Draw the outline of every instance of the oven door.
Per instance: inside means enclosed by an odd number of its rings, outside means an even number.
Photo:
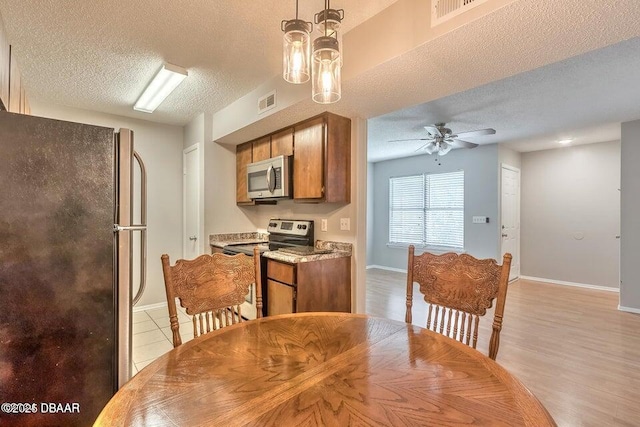
[[[255,287],[255,282],[250,286],[248,294],[245,296],[245,300],[240,306],[241,316],[249,320],[253,320],[257,318],[256,298]]]
[[[253,320],[257,318],[256,286],[254,282],[250,287],[244,301],[240,306],[241,316],[248,320]],[[245,244],[241,245],[230,245],[223,248],[223,254],[228,255],[232,255],[243,254],[249,256],[253,256],[253,248],[257,245],[253,244]],[[261,256],[261,267],[263,279],[264,280],[265,263],[262,263],[263,259]],[[263,307],[264,305],[264,298],[263,296]]]

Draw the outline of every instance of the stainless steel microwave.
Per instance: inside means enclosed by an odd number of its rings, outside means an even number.
[[[248,197],[251,199],[265,199],[290,198],[291,180],[291,156],[279,156],[262,161],[253,163],[247,165],[247,177]]]

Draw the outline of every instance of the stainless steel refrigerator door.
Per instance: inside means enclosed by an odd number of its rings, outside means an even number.
[[[132,224],[133,146],[133,136],[132,132],[122,128],[119,133],[115,135],[116,147],[116,203],[114,234],[116,252],[117,288],[117,306],[118,354],[117,387],[119,388],[131,378],[132,366],[132,334],[131,330],[132,322],[132,233],[130,228]]]
[[[113,242],[114,171],[113,160],[114,150],[113,129],[9,113],[0,111],[0,278],[0,401],[36,404],[35,413],[0,413],[0,425],[91,425],[115,390],[116,336]],[[73,412],[51,412],[49,404],[60,404],[79,409]]]
[[[115,212],[114,237],[116,253],[118,315],[117,319],[118,337],[118,367],[117,380],[118,388],[122,387],[131,377],[132,369],[132,307],[139,299],[144,291],[146,278],[146,170],[141,158],[133,149],[133,131],[126,129],[122,129],[115,135],[116,147],[116,197],[117,203]],[[140,164],[141,178],[140,188],[141,210],[140,214],[141,224],[133,224],[134,176],[134,160]],[[140,255],[138,259],[139,265],[140,282],[137,295],[133,296],[133,232],[140,232]]]

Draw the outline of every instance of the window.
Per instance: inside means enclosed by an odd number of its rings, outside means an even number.
[[[389,179],[389,244],[411,244],[425,246],[437,246],[451,248],[462,249],[464,244],[464,171],[458,171],[447,173],[394,177]]]

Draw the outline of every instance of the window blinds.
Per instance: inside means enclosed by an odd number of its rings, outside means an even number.
[[[390,178],[389,193],[389,239],[389,243],[412,244],[428,246],[441,246],[462,249],[464,244],[464,171],[458,171],[449,173],[396,177]]]

